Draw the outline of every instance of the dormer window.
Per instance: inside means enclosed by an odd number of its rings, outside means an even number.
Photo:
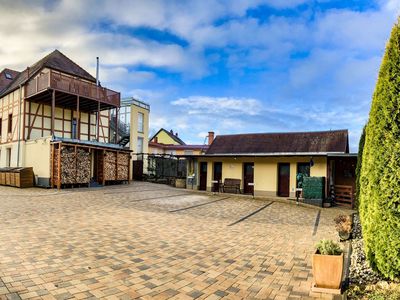
[[[5,73],[5,77],[10,80],[12,79],[12,75],[9,73]]]

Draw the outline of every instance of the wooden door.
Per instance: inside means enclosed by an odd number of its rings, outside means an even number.
[[[200,179],[199,190],[204,190],[204,192],[207,188],[207,162],[200,162]]]
[[[289,197],[290,191],[290,164],[288,163],[279,163],[278,166],[278,196],[285,197]]]
[[[136,160],[132,162],[133,164],[133,179],[136,180],[140,181],[143,180],[143,160]]]
[[[217,181],[217,183],[213,183],[213,190],[214,192],[218,192],[220,187],[220,185],[222,178],[222,162],[214,162],[213,175],[213,181]]]
[[[243,190],[244,194],[254,194],[254,163],[244,163],[243,168],[243,181],[244,185]]]

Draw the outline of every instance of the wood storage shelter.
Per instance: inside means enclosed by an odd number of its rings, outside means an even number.
[[[105,185],[119,183],[129,183],[130,173],[129,169],[131,151],[123,148],[117,145],[98,143],[99,142],[75,142],[72,140],[60,139],[56,139],[51,142],[51,186],[59,189],[63,187],[78,186],[89,186],[95,184]]]

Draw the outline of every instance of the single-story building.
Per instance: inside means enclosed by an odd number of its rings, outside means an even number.
[[[226,179],[239,179],[241,192],[247,194],[252,194],[256,196],[277,197],[295,197],[299,172],[305,176],[324,177],[325,185],[325,198],[336,193],[338,203],[352,205],[355,191],[355,170],[357,155],[349,153],[348,130],[333,130],[331,131],[245,134],[221,135],[216,137],[205,154],[194,158],[189,165],[189,173],[188,188],[211,191],[219,189],[219,185],[223,184]]]

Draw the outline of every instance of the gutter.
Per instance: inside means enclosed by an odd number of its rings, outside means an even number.
[[[327,156],[338,155],[342,155],[345,153],[335,152],[272,152],[270,153],[230,153],[210,154],[206,154],[201,156],[204,157],[265,157],[284,156]]]

